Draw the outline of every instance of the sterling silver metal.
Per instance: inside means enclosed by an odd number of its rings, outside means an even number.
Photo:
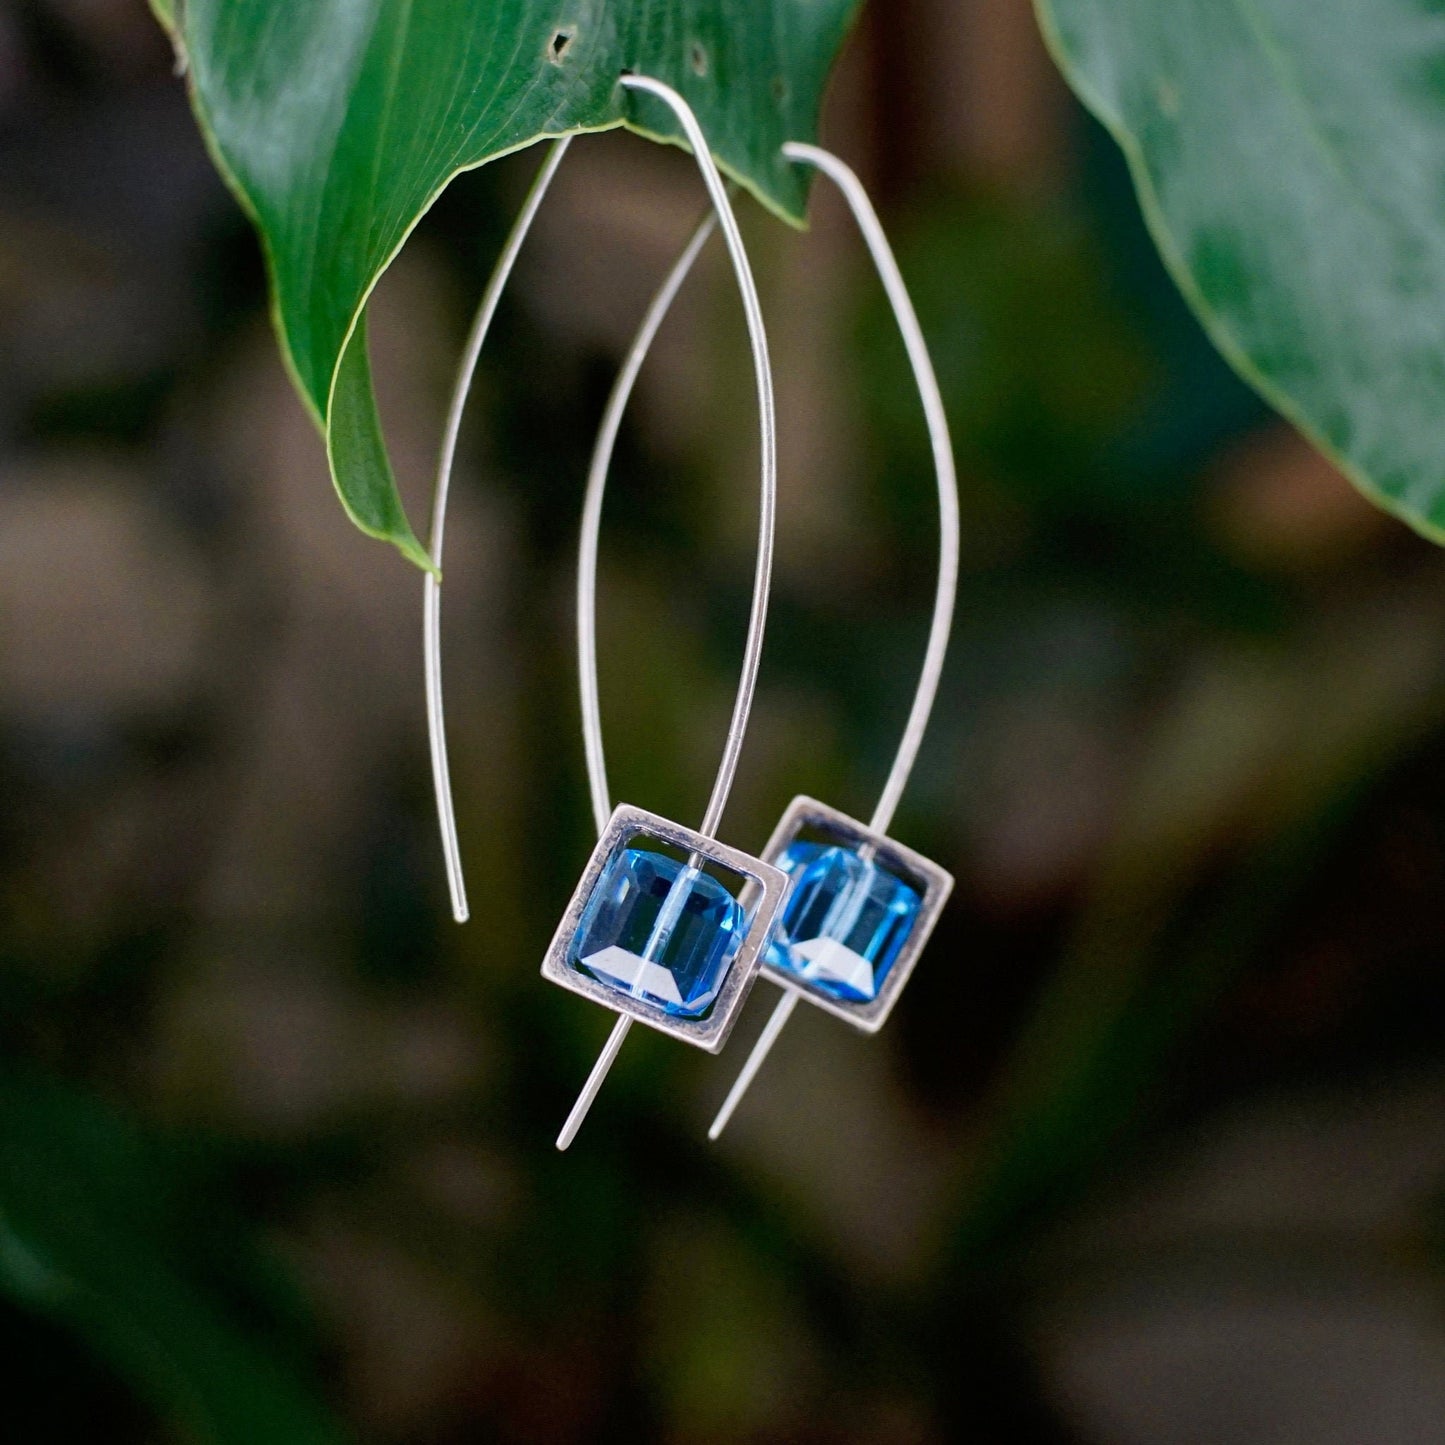
[[[885,836],[917,758],[938,691],[955,607],[960,546],[959,504],[955,466],[945,412],[929,354],[904,282],[873,206],[856,174],[832,153],[804,143],[787,143],[782,153],[791,160],[815,166],[836,183],[853,213],[892,305],[920,394],[935,465],[940,516],[939,567],[931,625],[919,681],[895,758],[870,822],[866,826],[809,798],[794,799],[763,855],[768,862],[776,860],[801,829],[813,824],[876,855],[887,867],[922,884],[923,906],[907,941],[874,1000],[851,1006],[807,985],[795,976],[764,964],[764,973],[785,990],[710,1130],[711,1139],[719,1136],[802,996],[870,1034],[882,1026],[907,981],[954,883],[948,872]],[[589,475],[579,565],[579,668],[584,699],[584,726],[595,803],[606,796],[600,717],[596,709],[596,632],[590,621],[595,598],[595,557],[603,494],[620,416],[661,321],[706,240],[706,225],[694,234],[651,305],[608,402],[607,422],[598,437]]]
[[[954,882],[943,869],[884,836],[912,771],[938,690],[955,606],[960,546],[959,496],[950,436],[935,372],[905,284],[873,206],[856,174],[839,158],[815,145],[789,142],[781,149],[788,159],[815,166],[838,186],[858,225],[892,306],[918,387],[934,457],[940,515],[939,571],[929,637],[919,683],[897,754],[868,828],[803,797],[794,800],[764,854],[773,861],[805,822],[810,808],[829,815],[831,825],[845,824],[887,864],[890,857],[908,863],[925,886],[923,906],[908,939],[874,1000],[850,1006],[803,986],[801,980],[769,967],[768,976],[785,990],[709,1130],[709,1139],[718,1139],[802,997],[870,1033],[881,1027],[906,983]],[[792,820],[796,825],[787,839],[782,839]]]
[[[780,872],[714,842],[733,783],[751,709],[761,657],[771,581],[776,503],[776,424],[771,370],[761,306],[740,232],[724,184],[695,116],[678,92],[649,77],[629,73],[618,82],[625,88],[654,95],[673,111],[696,158],[735,271],[747,323],[758,399],[761,473],[758,540],[752,600],[742,672],[717,777],[699,831],[682,830],[695,859],[715,858],[747,878],[748,934],[708,1019],[721,1031],[715,1047],[720,1048],[757,973],[758,956],[770,933],[787,884]],[[597,540],[606,472],[623,409],[653,336],[708,233],[700,226],[649,311],[607,406],[589,477],[579,555],[578,631],[585,746],[594,814],[605,839],[609,806],[597,689],[595,606]],[[565,980],[556,974],[557,941],[572,936],[584,902],[608,855],[600,841],[542,969],[544,975],[621,1013],[556,1142],[559,1150],[569,1147],[636,1017],[674,1036],[687,1036],[673,1026],[684,1023],[625,995],[594,982],[568,968]],[[747,869],[725,861],[724,854],[747,862]]]
[[[857,176],[839,158],[815,146],[789,142],[782,151],[790,159],[815,166],[837,184],[854,215],[892,305],[920,393],[935,464],[940,515],[939,570],[930,630],[919,681],[896,756],[869,824],[865,825],[810,798],[794,799],[763,854],[767,862],[775,861],[803,827],[815,826],[874,855],[889,869],[921,885],[923,903],[910,936],[874,1000],[852,1006],[808,986],[796,976],[763,964],[763,973],[785,990],[711,1128],[710,1138],[718,1138],[802,996],[869,1034],[883,1025],[907,982],[954,882],[944,869],[885,836],[914,765],[937,694],[955,606],[960,546],[959,501],[951,441],[935,373],[908,293],[878,218]],[[689,242],[654,299],[613,390],[590,468],[579,558],[579,670],[584,702],[584,725],[595,808],[606,805],[606,784],[600,716],[596,708],[595,561],[603,495],[620,419],[645,356],[666,313],[706,239],[709,228],[705,221]]]
[[[639,373],[660,326],[697,257],[716,227],[717,214],[709,208],[650,304],[608,398],[590,462],[579,543],[576,608],[580,699],[585,753],[594,818],[600,834],[606,825],[611,807],[600,710],[596,632],[596,580],[601,518],[608,472],[621,421]]]
[[[541,971],[548,980],[678,1039],[717,1054],[722,1049],[758,972],[758,964],[787,891],[787,876],[778,868],[660,816],[626,804],[620,804],[607,822],[545,956]],[[747,881],[748,930],[717,997],[705,1016],[693,1019],[671,1016],[641,998],[634,998],[579,971],[569,960],[569,949],[583,913],[607,863],[620,848],[639,836],[687,850],[692,857],[718,864]]]
[[[694,113],[678,93],[659,81],[640,75],[624,75],[620,82],[625,88],[650,93],[668,105],[680,123],[699,166],[734,267],[749,336],[759,411],[760,465],[760,509],[753,593],[741,676],[718,773],[699,831],[710,838],[717,833],[736,773],[760,667],[772,575],[777,486],[776,419],[771,365],[760,301],[740,231],[725,186]]]
[[[828,805],[806,796],[798,796],[790,803],[763,852],[762,861],[772,865],[801,833],[810,829],[839,844],[867,852],[886,871],[918,890],[922,899],[913,925],[873,999],[853,1005],[839,1000],[792,973],[763,962],[762,973],[780,987],[803,996],[812,1003],[869,1035],[881,1029],[903,990],[954,886],[954,876],[933,861]]]
[[[786,158],[815,166],[838,186],[858,225],[892,307],[915,378],[926,421],[935,468],[940,518],[938,579],[928,641],[918,686],[897,754],[869,826],[879,835],[887,831],[912,771],[934,705],[946,655],[956,600],[960,547],[960,517],[956,470],[946,415],[931,358],[902,275],[872,203],[857,175],[837,156],[816,146],[791,141],[781,148]]]
[[[770,1016],[760,1036],[708,1130],[709,1140],[716,1141],[725,1129],[735,1110],[748,1090],[776,1040],[791,1017],[802,995],[791,986],[787,986]]]
[[[455,922],[464,923],[469,914],[454,811],[444,718],[440,638],[441,568],[448,498],[460,427],[481,350],[504,289],[526,237],[571,140],[565,136],[552,144],[496,261],[465,344],[451,396],[439,456],[434,491],[428,552],[432,568],[424,580],[424,657],[430,755],[443,851]]]
[[[877,860],[885,869],[920,891],[921,903],[913,925],[874,1000],[850,1004],[837,999],[786,970],[778,968],[764,960],[761,972],[784,991],[709,1129],[709,1140],[719,1138],[800,1000],[804,999],[868,1034],[877,1033],[891,1013],[927,943],[955,883],[951,874],[929,859],[819,801],[800,795],[791,802],[762,853],[765,861],[774,863],[806,828]]]
[[[938,580],[924,661],[902,738],[868,827],[876,834],[886,834],[912,771],[934,705],[946,655],[956,599],[960,546],[959,502],[955,464],[945,411],[929,353],[905,284],[871,201],[855,173],[840,158],[816,146],[789,142],[781,150],[790,159],[815,166],[837,184],[854,215],[894,311],[920,394],[935,467],[940,517]],[[584,739],[598,827],[608,811],[604,746],[597,697],[597,663],[595,629],[596,561],[602,504],[620,421],[642,365],[661,324],[706,241],[714,219],[711,214],[700,223],[654,297],[611,392],[590,464],[579,551],[578,594],[579,676],[583,701]]]

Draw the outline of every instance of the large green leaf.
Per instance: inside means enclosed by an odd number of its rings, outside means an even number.
[[[654,76],[680,91],[696,111],[720,164],[781,217],[801,220],[807,179],[779,153],[785,140],[813,138],[822,88],[858,0],[356,0],[152,0],[187,62],[197,112],[216,159],[260,229],[268,256],[278,327],[300,391],[324,429],[335,483],[349,514],[365,531],[392,541],[419,564],[426,561],[396,494],[373,398],[361,313],[373,286],[422,214],[456,173],[545,137],[625,125],[661,140],[678,136],[670,114],[656,99],[626,91],[617,80],[628,69]]]
[[[1445,145],[1445,12],[1430,0],[1036,0],[1050,44],[1079,95],[1124,148],[1154,237],[1176,280],[1224,355],[1262,394],[1332,456],[1368,496],[1435,540],[1445,540]]]

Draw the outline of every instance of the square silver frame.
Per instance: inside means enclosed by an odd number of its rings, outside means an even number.
[[[787,893],[788,878],[779,868],[657,815],[627,804],[619,804],[603,830],[546,953],[541,971],[544,978],[616,1012],[626,1014],[658,1031],[716,1054],[723,1048],[758,973],[761,958]],[[718,864],[745,880],[738,897],[747,914],[747,928],[740,946],[708,1015],[694,1019],[671,1016],[658,1006],[615,989],[573,967],[568,960],[569,949],[587,905],[609,859],[619,846],[637,835],[653,838]]]
[[[805,828],[814,827],[846,844],[871,846],[878,861],[890,872],[921,890],[921,903],[914,925],[874,999],[852,1004],[831,996],[796,975],[764,961],[760,970],[771,981],[869,1034],[877,1032],[887,1019],[907,983],[954,886],[954,876],[934,862],[822,802],[800,794],[788,806],[764,850],[763,859],[772,865]]]

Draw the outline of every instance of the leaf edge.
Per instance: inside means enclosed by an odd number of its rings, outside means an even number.
[[[1241,379],[1327,459],[1370,502],[1433,544],[1445,546],[1445,524],[1437,523],[1384,490],[1357,461],[1343,454],[1295,400],[1263,373],[1202,294],[1170,228],[1138,140],[1122,118],[1084,78],[1072,58],[1052,12],[1053,0],[1032,0],[1046,49],[1076,98],[1111,137],[1123,153],[1147,229],[1165,269],[1216,350]]]

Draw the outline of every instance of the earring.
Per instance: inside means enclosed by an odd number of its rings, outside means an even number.
[[[897,754],[873,816],[866,825],[816,800],[799,796],[790,804],[761,857],[788,876],[787,900],[762,962],[762,972],[784,992],[708,1133],[718,1139],[801,998],[871,1034],[881,1028],[905,986],[954,884],[948,871],[886,836],[917,755],[937,693],[954,609],[959,555],[959,505],[952,449],[936,377],[907,291],[875,212],[858,177],[839,158],[815,146],[789,142],[782,151],[789,160],[814,166],[836,183],[852,211],[890,300],[920,393],[934,457],[940,513],[939,571],[929,637],[918,686]],[[655,298],[611,396],[594,457],[584,529],[583,558],[594,545],[602,490],[619,419],[646,351],[711,228],[710,218],[701,224]],[[595,640],[582,636],[582,677],[595,672]],[[590,574],[578,579],[583,590],[593,585]]]
[[[544,959],[542,975],[615,1011],[618,1020],[558,1138],[558,1149],[568,1148],[635,1019],[714,1052],[721,1050],[751,987],[787,890],[783,871],[715,841],[745,736],[760,661],[771,578],[776,491],[776,435],[771,370],[757,292],[728,196],[694,113],[674,90],[646,76],[623,74],[621,86],[652,95],[673,110],[699,163],[712,208],[672,278],[671,289],[649,313],[647,344],[701,247],[720,220],[737,275],[752,348],[760,417],[761,497],[757,561],[743,669],[721,764],[701,827],[697,832],[627,804],[610,808],[596,682],[595,617],[596,551],[606,467],[625,400],[648,345],[635,348],[625,392],[610,401],[601,439],[591,469],[579,561],[578,625],[585,751],[599,840]],[[429,738],[438,816],[454,917],[464,923],[468,913],[450,783],[441,679],[439,583],[447,504],[460,424],[483,343],[517,256],[571,139],[554,141],[494,266],[466,342],[449,406],[436,476],[428,552],[433,569],[424,582],[424,649]],[[718,873],[735,880],[733,892],[719,880]]]
[[[764,962],[764,973],[785,991],[709,1129],[709,1139],[718,1139],[802,997],[869,1034],[881,1028],[902,993],[955,882],[945,869],[886,836],[916,759],[938,690],[955,604],[960,543],[956,472],[946,418],[933,366],[907,290],[874,208],[856,174],[836,156],[816,146],[788,142],[782,150],[787,159],[813,166],[835,183],[852,211],[890,301],[920,393],[934,459],[940,516],[939,565],[933,612],[923,666],[900,746],[871,821],[866,825],[811,799],[799,796],[787,809],[762,856],[783,869],[791,884],[782,917]]]
[[[585,750],[599,839],[544,959],[542,976],[619,1013],[618,1019],[556,1141],[565,1150],[575,1136],[634,1019],[715,1053],[723,1047],[750,989],[779,914],[788,883],[783,871],[715,840],[732,785],[756,686],[770,589],[776,497],[776,435],[771,373],[760,303],[728,195],[696,118],[680,96],[661,82],[639,75],[624,75],[622,85],[655,96],[674,112],[696,157],[731,257],[743,302],[753,357],[760,420],[761,502],[753,594],[742,673],[719,771],[700,828],[695,831],[627,804],[610,811],[596,679],[595,598],[597,545],[606,463],[621,413],[610,405],[604,419],[605,453],[600,472],[593,456],[579,552],[577,618]],[[688,265],[712,228],[708,224],[689,243]],[[666,306],[649,311],[653,331]],[[736,892],[725,887],[718,874],[732,878]]]

